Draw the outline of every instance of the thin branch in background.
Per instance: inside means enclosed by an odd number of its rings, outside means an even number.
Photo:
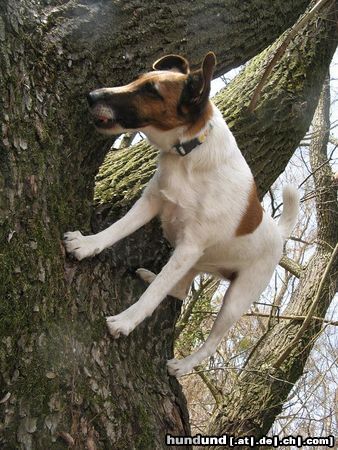
[[[308,164],[308,162],[304,157],[303,153],[303,149],[301,147],[300,152],[300,158],[303,164],[303,165],[306,169],[308,173],[311,173],[311,170]]]
[[[285,270],[285,278],[277,296],[276,296],[272,305],[271,304],[271,308],[268,320],[267,329],[268,330],[272,327],[275,320],[273,319],[275,319],[279,320],[280,316],[280,309],[282,301],[287,291],[289,282],[290,279],[292,274],[288,271]]]
[[[297,320],[304,321],[307,317],[308,316],[288,315],[283,315],[279,314],[275,317],[279,320]],[[325,324],[333,326],[338,326],[338,321],[335,321],[327,320],[317,316],[313,316],[312,315],[311,320],[315,321],[319,321]],[[247,313],[243,315],[248,317],[253,316],[257,316],[269,318],[269,314],[267,313]]]
[[[207,387],[211,393],[215,401],[216,405],[218,405],[222,402],[223,395],[222,391],[213,383],[211,379],[203,370],[203,366],[197,366],[195,369],[196,373],[201,379]]]
[[[299,242],[307,246],[309,245],[313,245],[317,242],[314,241],[310,242],[304,240],[304,239],[294,236],[290,236],[289,239],[296,242]]]
[[[322,163],[312,171],[309,174],[303,181],[299,184],[298,189],[305,184],[310,177],[311,177],[324,166],[330,162],[332,158],[332,156],[337,147],[336,145],[333,150],[332,150],[328,159]]]
[[[277,210],[275,204],[275,200],[273,192],[271,188],[268,191],[271,201],[270,203],[271,205],[272,212],[271,216],[274,217],[276,213]]]
[[[223,393],[222,392],[216,385],[205,371],[203,365],[199,365],[194,368],[194,372],[190,374],[196,373],[200,378],[209,390],[213,397],[217,406],[219,404],[221,403]],[[179,355],[183,358],[188,356],[180,351],[178,351]]]
[[[263,317],[259,312],[259,311],[256,305],[254,304],[253,304],[251,309],[253,310],[253,313],[248,313],[249,316],[249,314],[256,317],[257,317],[257,321],[260,329],[262,332],[265,332],[265,328],[264,324],[260,318]]]
[[[324,166],[331,162],[333,154],[337,148],[337,146],[335,146],[331,152],[330,155],[327,160],[322,163],[316,168],[312,171],[311,172],[308,168],[309,175],[298,185],[298,189],[300,189],[308,180],[310,178],[315,175],[317,171],[318,171]],[[313,198],[315,198],[315,191],[311,191],[307,193],[300,199],[301,204],[302,203],[309,200]],[[276,206],[274,210],[274,214],[283,206],[283,202],[282,202]],[[276,218],[280,217],[280,214],[276,215],[272,216]],[[306,166],[306,162],[304,161],[303,161],[305,166]]]

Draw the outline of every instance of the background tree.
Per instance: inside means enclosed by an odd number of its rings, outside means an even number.
[[[153,156],[141,146],[126,157],[123,151],[113,156],[102,168],[97,194],[98,208],[92,209],[94,177],[112,143],[97,136],[88,122],[84,94],[95,86],[124,84],[151,65],[152,61],[165,52],[185,53],[196,64],[210,48],[218,55],[218,74],[245,62],[275,40],[306,8],[308,1],[253,1],[239,3],[231,1],[194,2],[82,1],[4,0],[0,6],[0,121],[2,126],[0,160],[0,343],[1,393],[0,397],[1,443],[5,449],[88,448],[164,448],[164,433],[189,434],[187,409],[178,383],[167,375],[165,361],[172,356],[174,322],[179,312],[179,303],[169,298],[155,314],[126,339],[112,341],[107,334],[104,316],[116,313],[135,301],[144,287],[133,275],[133,269],[144,265],[157,273],[169,253],[155,221],[125,241],[99,256],[80,264],[66,258],[60,241],[63,232],[72,229],[91,230],[121,216],[135,199],[154,168]],[[287,85],[266,84],[254,115],[238,105],[248,104],[250,89],[243,91],[243,100],[233,97],[233,125],[241,142],[256,141],[250,150],[244,149],[250,162],[258,147],[257,135],[278,116],[278,104],[285,104],[287,115],[294,111],[292,123],[300,139],[309,125],[335,44],[332,2],[323,2],[322,16],[330,20],[319,20],[315,37],[307,30],[300,39],[304,44],[301,53],[295,50],[277,66],[287,75]],[[275,163],[272,177],[260,174],[262,193],[282,170],[295,147],[290,146]],[[256,58],[257,70],[251,70],[246,81],[239,77],[238,86],[250,85],[252,93],[269,54]],[[282,126],[277,140],[270,136],[270,149],[290,131]],[[267,156],[257,152],[262,163]],[[267,108],[275,97],[275,108]]]

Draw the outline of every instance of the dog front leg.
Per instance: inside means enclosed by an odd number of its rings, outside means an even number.
[[[118,338],[120,334],[127,335],[139,324],[147,317],[151,315],[164,298],[170,293],[177,284],[190,270],[196,263],[203,253],[203,248],[189,242],[190,243],[181,243],[175,250],[168,262],[148,287],[147,289],[137,302],[121,313],[115,316],[107,317],[107,323],[110,333],[113,337]]]
[[[120,240],[129,235],[148,222],[157,215],[160,209],[160,201],[156,195],[143,195],[133,206],[127,214],[119,220],[106,229],[94,235],[85,236],[79,231],[65,233],[64,238],[64,244],[67,251],[79,260],[99,253],[106,248],[111,246]]]

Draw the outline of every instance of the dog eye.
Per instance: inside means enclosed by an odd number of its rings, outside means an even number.
[[[143,84],[140,90],[141,93],[151,97],[163,100],[163,97],[158,90],[155,84],[151,82],[146,82],[148,83]]]

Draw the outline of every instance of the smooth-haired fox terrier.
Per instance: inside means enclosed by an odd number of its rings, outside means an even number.
[[[188,60],[178,55],[166,55],[153,64],[153,71],[142,75],[131,83],[121,87],[96,89],[87,96],[97,131],[108,135],[140,130],[160,151],[157,170],[139,199],[125,216],[106,229],[94,235],[84,236],[78,231],[66,233],[64,242],[67,251],[79,260],[95,255],[135,231],[156,216],[160,217],[164,234],[174,248],[173,254],[158,275],[142,268],[137,273],[150,284],[138,301],[120,314],[106,318],[111,336],[117,338],[122,334],[127,336],[139,324],[150,315],[168,294],[183,300],[186,296],[193,279],[201,272],[215,275],[231,281],[207,341],[193,354],[180,360],[172,359],[167,362],[169,373],[178,377],[190,371],[203,360],[214,353],[222,337],[260,295],[268,284],[273,272],[281,257],[284,242],[295,225],[299,206],[297,189],[289,185],[283,189],[284,210],[277,225],[263,210],[258,198],[254,178],[219,110],[209,99],[210,87],[216,61],[215,55],[211,51],[205,57],[199,70],[190,71]]]

